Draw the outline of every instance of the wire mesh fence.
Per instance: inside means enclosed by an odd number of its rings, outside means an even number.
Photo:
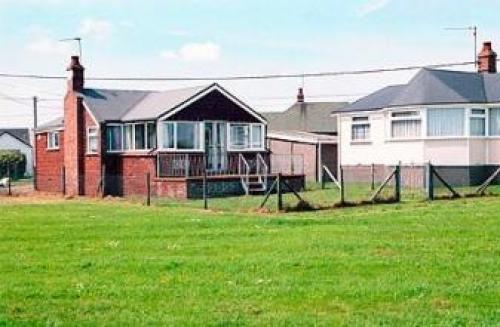
[[[322,184],[304,184],[304,175],[278,174],[270,174],[261,180],[265,185],[262,189],[249,195],[243,186],[245,182],[242,176],[213,176],[173,177],[165,178],[156,176],[155,172],[133,171],[128,174],[111,174],[99,169],[88,169],[86,173],[75,177],[62,170],[44,174],[38,174],[36,178],[36,191],[64,195],[79,194],[92,197],[103,197],[121,199],[146,205],[159,206],[172,206],[220,211],[240,212],[259,211],[267,212],[279,210],[312,210],[343,206],[398,202],[403,201],[421,201],[445,198],[490,195],[500,195],[500,166],[444,166],[422,165],[374,165],[341,166],[338,172],[330,172],[331,179]],[[0,180],[0,195],[26,195],[33,192],[32,180],[18,179],[7,179],[3,176]],[[246,182],[252,183],[254,176]],[[282,180],[276,184],[278,177]]]

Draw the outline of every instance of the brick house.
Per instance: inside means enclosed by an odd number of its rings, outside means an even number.
[[[73,56],[69,68],[68,88],[64,101],[64,116],[39,127],[36,132],[36,188],[41,191],[60,192],[70,195],[124,195],[145,194],[148,187],[146,175],[152,177],[149,185],[154,195],[184,198],[201,197],[204,174],[208,176],[210,194],[215,195],[244,194],[266,190],[273,178],[271,167],[271,157],[265,145],[267,121],[261,116],[218,84],[158,92],[152,91],[97,89],[85,87],[84,70],[77,56]],[[303,184],[303,176],[286,176]]]

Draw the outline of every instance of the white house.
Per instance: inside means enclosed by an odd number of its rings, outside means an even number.
[[[25,155],[26,159],[26,175],[33,176],[32,157],[32,146],[31,146],[29,130],[27,129],[0,129],[0,150],[18,150]]]
[[[479,56],[479,72],[465,72],[430,69],[422,69],[405,85],[389,86],[371,94],[334,113],[339,116],[339,141],[340,163],[345,166],[378,164],[383,165],[393,165],[398,163],[420,165],[430,162],[436,165],[466,166],[500,164],[500,74],[496,74],[496,53],[492,50],[490,42],[486,42]]]

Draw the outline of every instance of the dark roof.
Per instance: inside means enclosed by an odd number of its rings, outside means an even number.
[[[268,120],[268,126],[269,130],[280,131],[302,131],[316,133],[336,133],[337,129],[336,118],[331,116],[332,111],[338,110],[346,106],[348,103],[340,102],[307,102],[301,103],[297,102],[284,112],[266,112],[261,114]]]
[[[401,106],[418,105],[473,103],[487,103],[500,102],[500,74],[484,74],[473,72],[465,72],[424,68],[417,73],[406,85],[400,85],[390,86],[377,91],[355,102],[341,110],[343,112],[379,110],[384,108]]]
[[[7,129],[9,128],[4,129],[0,128],[0,137],[4,134],[8,134],[22,142],[29,146],[31,146],[30,141],[29,129],[27,128],[17,128]]]
[[[42,132],[56,129],[63,128],[64,126],[64,118],[61,116],[50,121],[40,125],[38,127],[36,130],[38,132]]]
[[[195,97],[206,90],[215,86],[221,87],[215,84],[186,88],[165,91],[123,90],[97,89],[85,89],[81,92],[84,102],[98,122],[111,121],[130,121],[155,119],[164,114]]]

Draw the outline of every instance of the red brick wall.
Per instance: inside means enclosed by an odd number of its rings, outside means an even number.
[[[59,141],[60,145],[58,150],[47,150],[47,133],[36,134],[36,172],[37,190],[45,192],[58,193],[63,191],[62,182],[62,173],[64,153],[64,132],[60,131],[59,134]]]
[[[108,154],[105,159],[106,169],[106,193],[112,195],[145,195],[147,191],[146,184],[146,175],[149,171],[152,182],[156,175],[156,157],[151,155],[129,154]]]

